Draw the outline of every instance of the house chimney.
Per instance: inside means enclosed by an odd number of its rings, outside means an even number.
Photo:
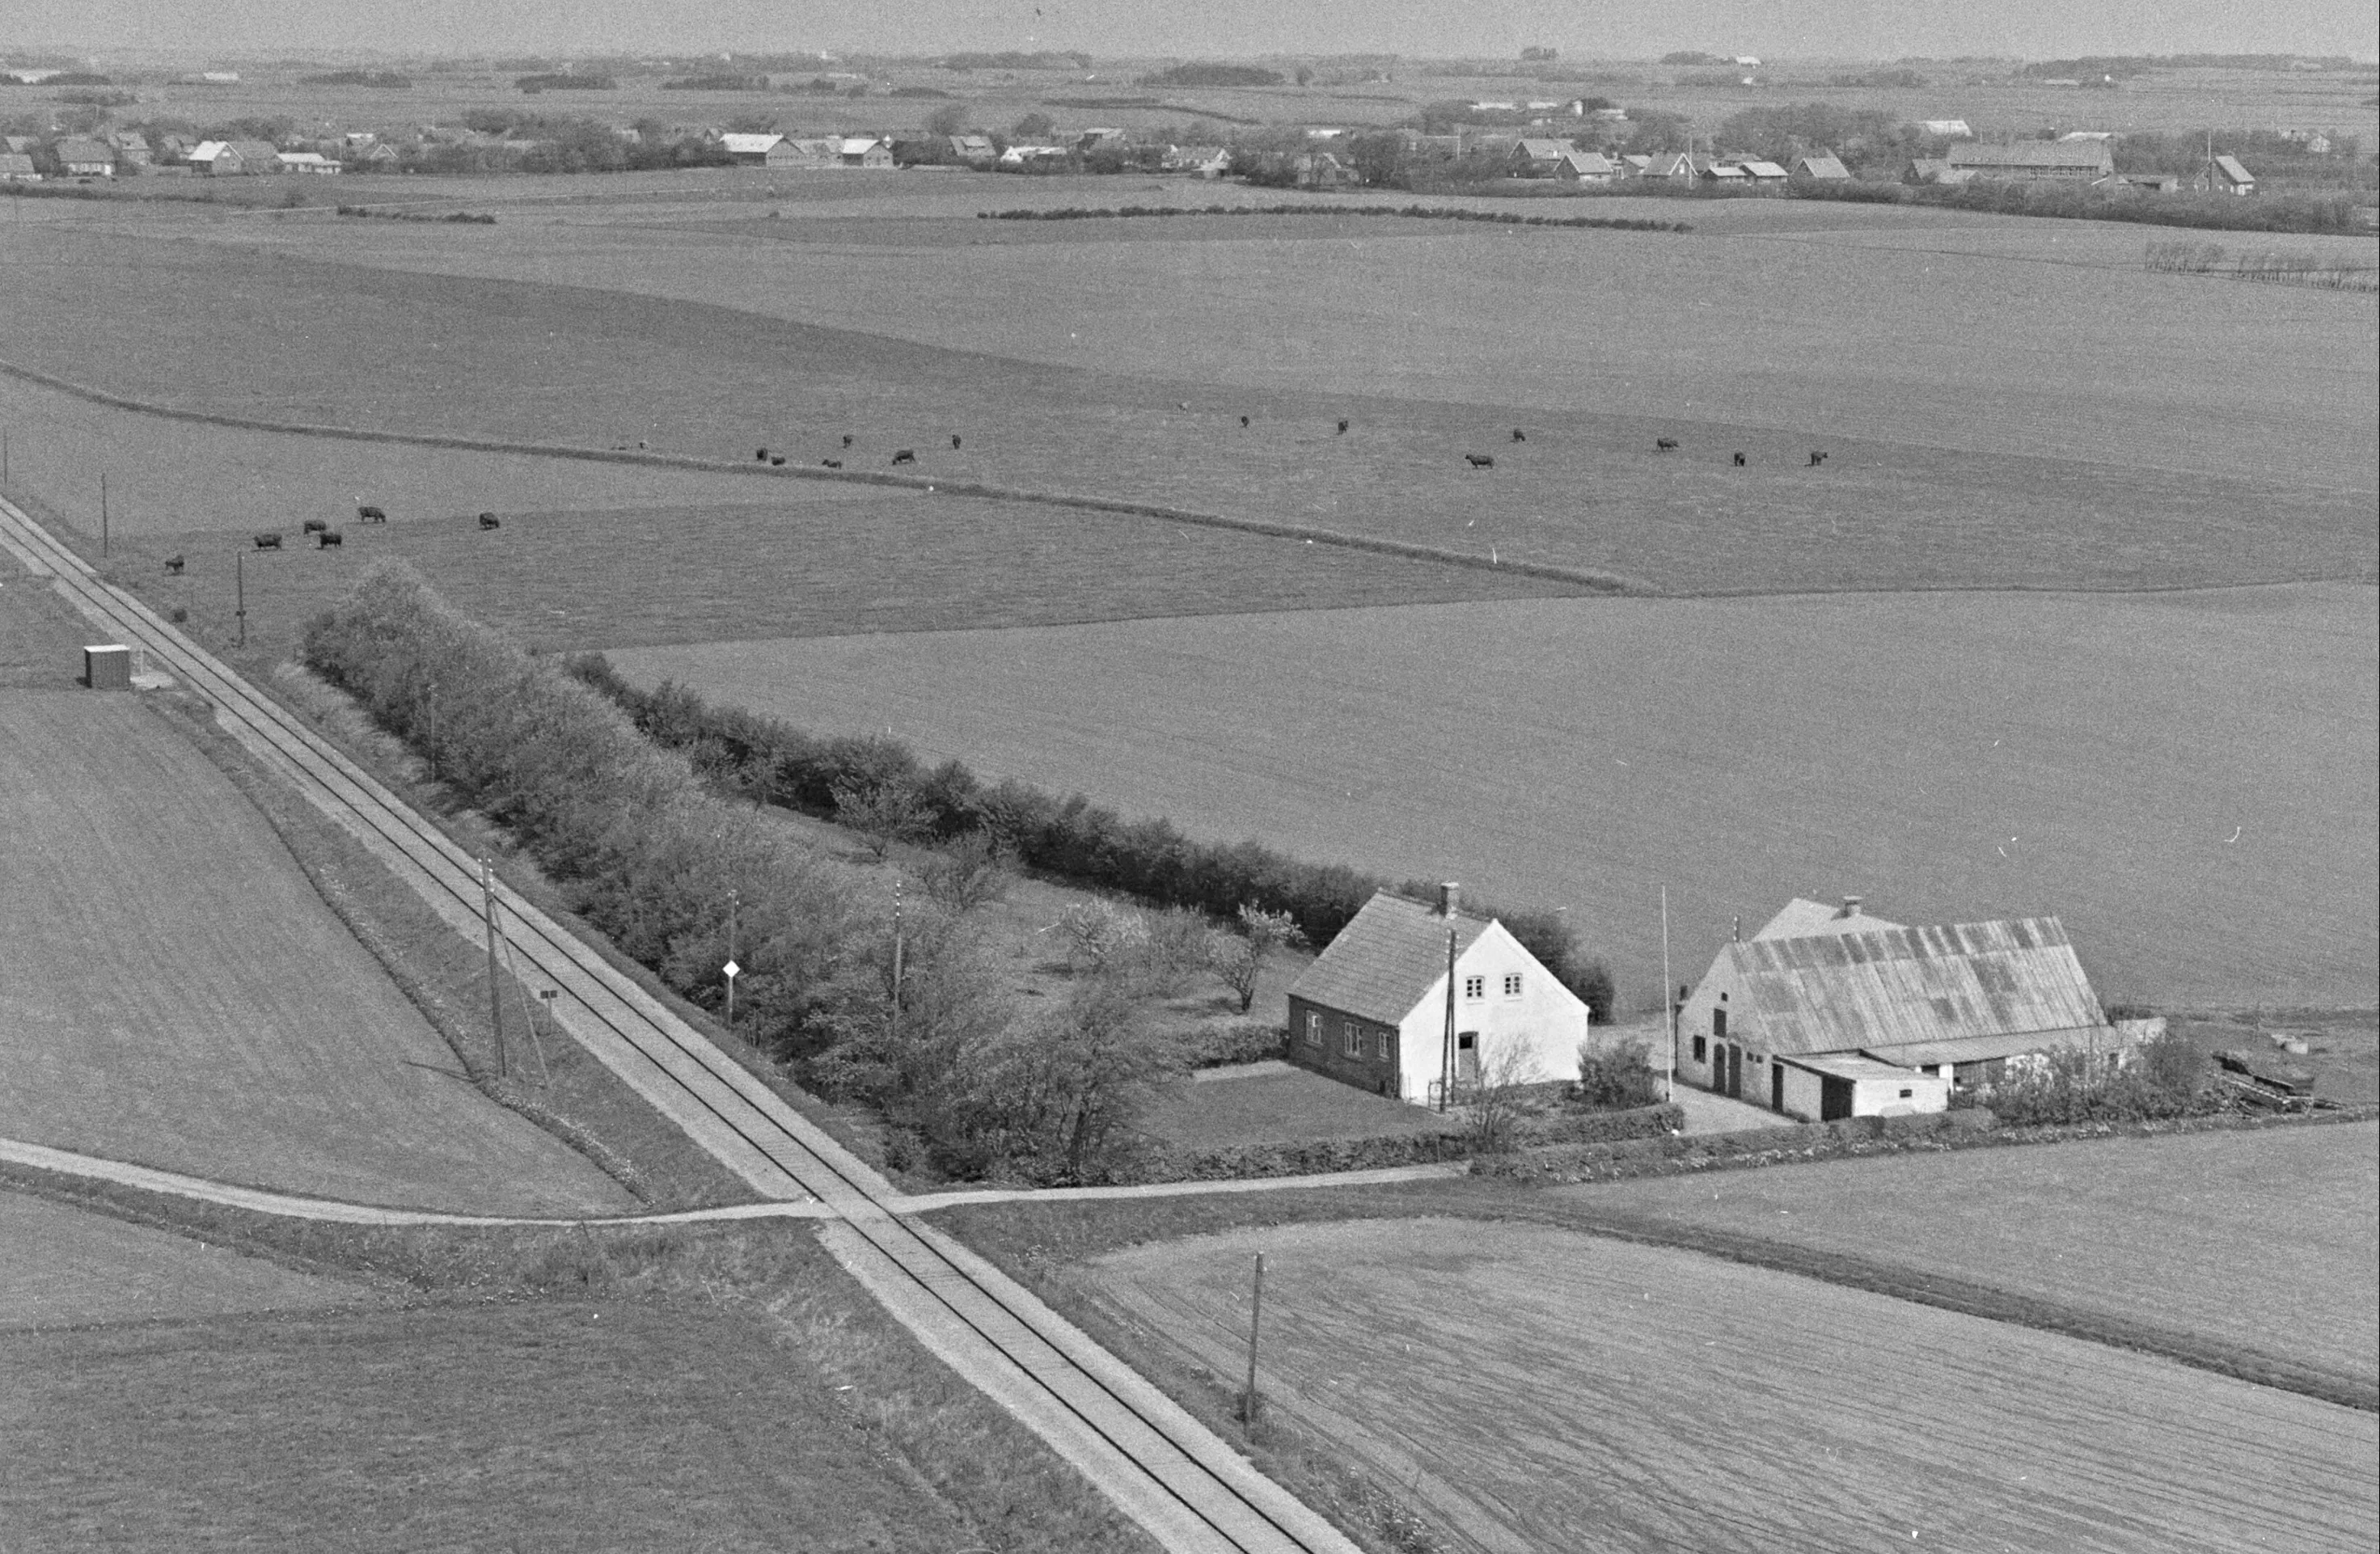
[[[1461,886],[1456,882],[1449,882],[1440,884],[1439,906],[1439,915],[1451,920],[1458,915],[1461,899]]]
[[[1843,903],[1839,917],[1844,918],[1856,917],[1860,913],[1863,898],[1856,895],[1848,895],[1843,898]]]

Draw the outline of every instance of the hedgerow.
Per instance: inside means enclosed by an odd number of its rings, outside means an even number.
[[[1294,860],[1252,840],[1224,844],[1193,841],[1163,818],[1130,820],[1078,794],[1062,797],[1013,779],[987,786],[955,758],[929,768],[905,744],[885,737],[824,737],[735,707],[710,707],[697,692],[670,681],[648,691],[623,679],[601,653],[570,658],[568,672],[622,709],[638,730],[665,747],[686,752],[713,780],[738,794],[832,819],[852,795],[896,790],[913,800],[926,837],[942,842],[988,832],[1024,866],[1046,876],[1229,919],[1245,904],[1288,915],[1312,943],[1326,945],[1379,888],[1427,897],[1427,882],[1392,883],[1345,867]],[[1608,1021],[1618,995],[1608,967],[1579,951],[1573,931],[1559,913],[1548,910],[1500,910],[1481,904],[1473,910],[1495,917],[1587,1003],[1597,1023]]]
[[[1262,215],[1383,216],[1500,225],[1686,234],[1692,230],[1691,224],[1637,219],[1540,216],[1435,206],[1280,204],[1258,206],[1216,204],[1201,207],[1189,206],[1093,208],[1077,207],[1024,208],[978,212],[978,220],[1048,221],[1184,216],[1258,216]]]

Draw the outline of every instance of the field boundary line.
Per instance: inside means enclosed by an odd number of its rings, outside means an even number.
[[[1106,513],[1315,543],[1489,573],[1523,576],[1575,585],[1597,593],[1655,596],[1662,592],[1648,581],[1616,573],[1520,560],[1509,562],[1411,542],[1304,525],[1072,493],[1036,492],[985,483],[804,466],[771,467],[652,452],[590,448],[269,420],[156,404],[113,394],[0,358],[0,373],[95,404],[135,414],[260,432],[528,457],[559,458],[703,474],[799,480]]]

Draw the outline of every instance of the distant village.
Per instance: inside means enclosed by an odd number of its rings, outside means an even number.
[[[211,127],[167,119],[110,127],[106,112],[87,107],[46,133],[8,133],[0,151],[0,183],[118,179],[146,175],[205,178],[370,174],[576,173],[707,166],[804,171],[932,169],[1002,174],[1162,174],[1310,189],[1451,187],[1513,180],[1633,188],[1639,192],[1764,193],[1833,184],[2061,180],[2118,192],[2256,194],[2254,155],[2300,166],[2331,158],[2352,164],[2362,148],[2318,127],[2255,132],[2256,148],[2208,141],[2178,149],[2167,138],[2091,130],[1992,139],[1957,116],[1904,123],[1810,104],[1739,114],[1707,131],[1672,112],[1625,107],[1597,96],[1436,103],[1401,125],[1291,124],[1062,127],[1047,111],[1027,112],[1004,129],[965,123],[967,109],[954,98],[934,108],[924,129],[849,127],[832,133],[779,132],[763,114],[714,122],[611,121],[587,114],[589,78],[525,76],[515,87],[533,101],[562,92],[571,108],[473,109],[455,122],[292,133],[285,123],[249,118]],[[820,76],[808,90],[856,102],[873,101],[865,77]],[[62,77],[28,71],[0,81],[47,85]],[[228,72],[191,78],[216,86],[237,81]]]

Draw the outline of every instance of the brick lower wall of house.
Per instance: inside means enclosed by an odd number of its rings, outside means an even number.
[[[1398,1095],[1398,1033],[1394,1027],[1366,1021],[1293,997],[1289,1002],[1288,1059],[1293,1063],[1370,1092],[1393,1096]],[[1351,1026],[1359,1038],[1357,1056],[1350,1056],[1345,1048]],[[1387,1039],[1387,1057],[1379,1056],[1382,1037]],[[1310,1039],[1310,1034],[1318,1034],[1319,1040]]]

